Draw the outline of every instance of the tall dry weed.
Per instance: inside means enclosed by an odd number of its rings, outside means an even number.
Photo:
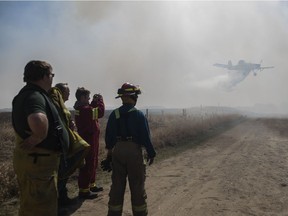
[[[16,196],[18,195],[18,186],[15,174],[13,168],[12,162],[11,161],[7,161],[7,162],[0,163],[0,203],[1,203],[6,200]]]
[[[217,126],[226,122],[229,122],[238,118],[238,115],[217,115],[213,114],[209,115],[208,114],[204,116],[186,116],[176,115],[154,116],[150,117],[149,122],[150,120],[151,134],[153,143],[156,148],[160,148],[168,146],[175,146],[180,144],[184,142],[191,142],[195,137],[200,135]]]
[[[15,134],[11,124],[11,122],[7,121],[0,123],[0,150],[0,162],[3,162],[11,159],[13,150],[15,143]]]
[[[13,150],[15,141],[15,136],[14,131],[11,124],[10,115],[7,113],[1,113],[0,134],[0,187],[0,203],[10,198],[18,195],[18,186],[13,168],[12,159]]]

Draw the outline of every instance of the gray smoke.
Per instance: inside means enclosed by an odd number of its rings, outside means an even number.
[[[2,2],[0,15],[7,11],[7,4],[15,13],[7,13],[5,18],[0,21],[1,31],[0,86],[8,93],[0,96],[3,107],[8,107],[13,96],[23,84],[21,75],[25,64],[31,59],[45,59],[53,65],[56,74],[54,82],[68,82],[71,89],[71,95],[67,105],[72,107],[75,101],[74,94],[78,86],[85,86],[94,93],[102,93],[107,106],[118,106],[121,102],[114,99],[118,88],[126,81],[141,85],[143,93],[139,99],[139,106],[187,107],[205,105],[242,106],[271,103],[281,106],[283,102],[288,104],[286,93],[288,90],[285,81],[288,77],[286,67],[288,44],[287,40],[288,32],[287,27],[287,2],[252,2],[170,1],[75,1],[73,2]],[[256,77],[249,75],[243,80],[241,76],[230,73],[223,69],[216,69],[213,64],[219,62],[225,62],[230,59],[235,63],[241,59],[256,63],[262,60],[269,65],[274,65],[278,69],[264,71]],[[13,80],[12,86],[7,80]],[[16,10],[15,5],[20,7]]]

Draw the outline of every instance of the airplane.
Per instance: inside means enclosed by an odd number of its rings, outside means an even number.
[[[260,64],[250,63],[245,62],[244,60],[240,60],[237,65],[232,65],[232,64],[231,60],[229,60],[227,65],[223,64],[215,63],[216,64],[212,64],[217,67],[225,68],[229,70],[234,70],[240,72],[244,75],[246,76],[252,71],[255,76],[257,75],[256,71],[261,71],[265,69],[275,68],[274,67],[274,66],[261,67],[261,60]]]

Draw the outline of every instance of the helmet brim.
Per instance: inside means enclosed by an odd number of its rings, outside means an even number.
[[[140,93],[141,95],[141,92],[138,93],[134,92],[133,93],[129,93],[119,94],[119,95],[115,97],[115,99],[125,96],[130,96],[137,95],[137,97]]]

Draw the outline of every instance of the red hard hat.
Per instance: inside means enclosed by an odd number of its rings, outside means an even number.
[[[127,82],[125,83],[120,87],[122,88],[119,88],[117,94],[118,92],[118,96],[114,98],[118,98],[124,96],[136,95],[141,94],[141,90],[140,90],[139,86],[134,85],[130,83]]]

